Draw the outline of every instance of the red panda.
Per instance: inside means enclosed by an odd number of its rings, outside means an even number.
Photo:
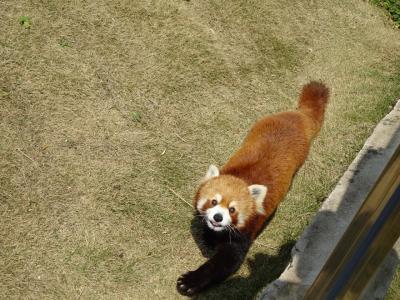
[[[304,86],[300,95],[298,107],[295,111],[284,112],[265,117],[255,123],[239,149],[220,170],[216,166],[211,165],[197,191],[194,201],[196,216],[203,220],[203,238],[205,245],[215,248],[215,255],[194,271],[188,272],[179,277],[177,281],[177,289],[181,294],[190,296],[203,290],[213,284],[223,281],[237,270],[241,265],[252,243],[272,217],[279,204],[288,192],[292,179],[296,172],[303,164],[308,155],[310,144],[321,128],[329,95],[329,90],[324,84],[312,81]]]

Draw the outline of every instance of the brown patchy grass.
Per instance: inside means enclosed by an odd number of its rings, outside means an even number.
[[[181,1],[4,1],[0,3],[0,104],[0,298],[71,299],[135,299],[176,299],[175,281],[180,273],[196,267],[203,260],[190,235],[189,229],[192,210],[174,192],[190,202],[197,182],[211,162],[221,165],[238,146],[252,122],[262,115],[295,107],[300,85],[311,79],[322,79],[332,88],[332,96],[324,129],[314,145],[309,160],[300,171],[286,200],[280,208],[274,220],[252,248],[249,259],[232,279],[199,298],[249,299],[266,283],[276,278],[285,266],[293,243],[356,154],[378,120],[388,111],[393,99],[399,95],[400,35],[388,23],[380,10],[362,1]],[[29,17],[29,25],[20,23],[20,16]]]
[[[387,295],[385,299],[388,300],[395,300],[400,298],[400,268],[398,267],[393,279]]]

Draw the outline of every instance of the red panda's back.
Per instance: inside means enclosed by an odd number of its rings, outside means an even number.
[[[223,167],[221,171],[222,174],[229,174],[240,178],[251,184],[262,184],[268,187],[267,197],[265,203],[265,207],[267,214],[273,212],[288,190],[293,176],[297,170],[304,162],[308,154],[311,135],[308,132],[307,118],[297,111],[295,112],[286,112],[263,118],[254,124],[239,150],[233,155]]]

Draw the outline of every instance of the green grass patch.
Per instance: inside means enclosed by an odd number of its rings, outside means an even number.
[[[70,42],[65,38],[64,37],[60,38],[59,43],[60,46],[64,48],[68,47],[72,47],[71,46]]]
[[[32,25],[32,22],[30,17],[28,16],[21,16],[19,19],[19,23],[22,27],[26,29],[30,29]]]
[[[387,10],[393,20],[397,25],[398,26],[400,26],[400,2],[397,0],[370,0],[376,5],[382,7]]]

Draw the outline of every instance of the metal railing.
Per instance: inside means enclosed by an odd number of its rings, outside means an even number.
[[[398,147],[369,194],[358,211],[314,282],[307,292],[304,299],[309,300],[358,299],[367,285],[369,280],[373,275],[400,236],[400,145]]]

